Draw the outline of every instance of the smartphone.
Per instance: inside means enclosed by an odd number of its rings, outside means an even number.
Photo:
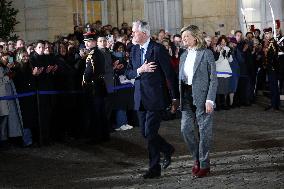
[[[219,36],[220,35],[220,31],[216,31],[218,32],[215,32],[215,36]]]
[[[113,35],[108,35],[108,36],[107,40],[111,42],[115,41],[114,40]]]
[[[15,63],[14,62],[13,57],[9,57],[8,59],[8,63],[11,64]]]

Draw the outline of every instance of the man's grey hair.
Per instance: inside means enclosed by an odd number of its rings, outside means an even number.
[[[138,30],[142,32],[146,33],[147,36],[150,36],[150,26],[148,22],[142,20],[138,20],[133,22],[133,27],[134,25],[138,26]]]

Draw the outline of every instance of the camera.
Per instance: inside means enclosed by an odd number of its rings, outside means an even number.
[[[220,35],[220,31],[216,31],[218,32],[215,32],[215,36],[219,36]]]
[[[13,64],[14,62],[13,57],[10,56],[8,59],[8,64]]]

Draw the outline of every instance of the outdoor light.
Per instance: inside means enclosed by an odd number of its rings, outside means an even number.
[[[245,8],[244,11],[255,11],[257,9],[253,8]]]

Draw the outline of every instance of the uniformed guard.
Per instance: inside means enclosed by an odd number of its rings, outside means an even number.
[[[280,25],[280,20],[276,20],[276,38],[278,46],[279,51],[278,52],[279,71],[279,89],[280,95],[283,95],[284,93],[284,37],[281,30]]]
[[[86,59],[86,66],[83,77],[83,84],[86,96],[86,127],[88,135],[92,138],[92,142],[96,143],[108,140],[109,138],[109,130],[106,124],[105,108],[105,104],[104,100],[107,93],[104,80],[104,68],[105,62],[103,54],[98,50],[97,45],[97,41],[98,35],[94,33],[84,33],[84,40],[86,48],[90,51]]]
[[[271,105],[270,105],[264,109],[266,110],[270,110],[271,109],[275,110],[279,110],[280,102],[280,98],[278,84],[278,74],[279,70],[278,53],[278,48],[276,40],[272,37],[272,29],[271,27],[263,29],[265,38],[263,48],[264,56],[263,65],[267,73],[268,78],[269,88],[271,95]]]

